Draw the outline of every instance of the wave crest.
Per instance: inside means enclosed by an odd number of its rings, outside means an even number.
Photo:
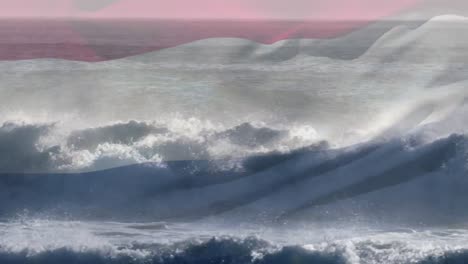
[[[254,154],[266,153],[274,151],[286,152],[315,143],[317,139],[316,133],[311,127],[305,126],[290,130],[279,129],[246,123],[230,128],[204,126],[200,129],[186,130],[192,126],[191,122],[199,123],[199,120],[193,119],[181,127],[153,122],[141,122],[132,120],[124,123],[116,123],[104,126],[79,129],[64,132],[59,124],[32,124],[7,122],[0,126],[0,172],[48,172],[97,170],[139,163],[160,163],[164,161],[183,160],[207,160],[243,157]]]
[[[86,264],[90,263],[105,264],[117,264],[121,263],[134,264],[173,264],[186,263],[195,264],[210,263],[214,264],[229,263],[235,264],[239,263],[252,264],[278,264],[287,263],[308,264],[312,263],[331,264],[361,263],[366,264],[374,263],[431,264],[456,263],[465,263],[468,258],[468,250],[447,250],[440,252],[435,251],[431,253],[425,250],[416,250],[410,245],[383,244],[378,242],[351,243],[347,246],[343,244],[325,243],[320,247],[315,249],[311,246],[274,246],[263,240],[251,237],[243,239],[221,237],[198,242],[189,240],[168,245],[162,244],[134,244],[116,248],[115,252],[110,254],[105,250],[93,249],[77,251],[65,247],[33,253],[27,251],[11,252],[0,250],[0,262],[11,264],[56,264],[67,263]]]

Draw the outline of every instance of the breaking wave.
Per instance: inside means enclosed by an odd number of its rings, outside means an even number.
[[[133,264],[165,264],[188,263],[193,264],[210,263],[214,264],[229,263],[235,264],[239,263],[266,264],[294,263],[301,264],[319,263],[324,264],[369,263],[376,263],[382,259],[353,262],[347,259],[348,252],[336,250],[336,252],[324,252],[309,250],[302,247],[294,246],[285,247],[270,253],[261,253],[262,248],[267,242],[251,239],[244,241],[225,239],[213,239],[204,243],[180,246],[174,245],[175,249],[166,249],[160,245],[152,245],[148,246],[154,253],[148,253],[143,257],[136,257],[131,254],[119,253],[115,257],[92,251],[88,252],[76,252],[64,248],[30,255],[26,252],[16,253],[0,253],[0,262],[7,264],[27,264],[31,263],[38,264],[72,263],[81,264],[95,263],[104,264],[116,264],[120,263]],[[425,264],[464,263],[468,260],[468,250],[455,252],[447,252],[440,256],[428,256],[419,261],[415,261],[411,258],[394,262],[384,259],[385,263],[397,263],[408,264],[412,263]],[[132,250],[149,250],[144,247],[133,247]],[[375,248],[393,245],[381,245],[376,244]],[[164,249],[156,249],[160,246]]]
[[[136,257],[132,254],[125,254],[126,249],[119,249],[115,255],[108,255],[92,251],[86,252],[75,252],[66,248],[43,252],[36,254],[29,254],[28,252],[12,253],[0,253],[0,261],[7,264],[20,263],[24,264],[31,263],[43,264],[64,263],[75,263],[79,264],[98,263],[110,263],[144,264],[197,263],[211,263],[215,264],[222,263],[254,263],[258,264],[277,263],[310,263],[321,263],[325,264],[346,263],[343,257],[339,254],[315,252],[304,249],[300,247],[286,247],[276,252],[261,254],[262,249],[266,251],[264,247],[268,246],[267,242],[254,239],[240,240],[224,238],[226,239],[213,239],[203,243],[196,243],[188,242],[170,246],[158,245],[135,245],[127,250],[131,252],[136,252],[138,257]]]
[[[64,131],[59,124],[30,124],[22,122],[7,122],[0,126],[0,172],[71,172],[99,170],[138,163],[160,163],[165,161],[186,160],[208,160],[245,157],[251,155],[272,152],[288,152],[299,148],[306,147],[319,141],[315,130],[311,127],[306,125],[289,128],[271,128],[261,124],[242,123],[231,128],[225,128],[192,118],[187,120],[175,120],[170,124],[133,121],[116,123],[103,126]]]
[[[168,220],[186,221],[219,217],[233,221],[285,222],[292,219],[339,220],[351,217],[376,220],[388,218],[388,222],[424,223],[428,224],[457,223],[468,217],[464,208],[467,197],[465,190],[468,185],[465,175],[467,171],[468,139],[463,135],[454,134],[429,141],[420,132],[400,138],[387,140],[376,140],[340,148],[332,148],[326,143],[318,143],[290,151],[250,155],[240,158],[229,157],[203,160],[177,160],[131,165],[99,171],[69,174],[63,173],[44,174],[18,173],[3,173],[0,179],[0,216],[10,217],[25,210],[32,214],[51,214],[59,217],[68,216],[86,219]],[[92,138],[97,130],[76,133]],[[106,137],[116,138],[117,134],[105,133]],[[232,135],[234,129],[222,133]],[[389,217],[395,214],[399,217]]]
[[[66,222],[39,220],[27,220],[22,222],[7,222],[0,225],[2,236],[0,240],[0,261],[7,264],[48,263],[156,263],[160,264],[173,263],[246,263],[264,264],[287,263],[364,264],[380,263],[395,264],[416,263],[420,264],[437,263],[463,263],[467,260],[466,231],[454,229],[434,230],[416,230],[410,229],[390,230],[354,229],[338,228],[325,230],[312,227],[289,229],[277,226],[274,233],[252,226],[250,232],[247,227],[233,237],[221,226],[205,226],[204,232],[196,226],[158,223],[135,224],[111,222]],[[197,232],[198,238],[190,238],[190,232]],[[322,238],[326,233],[327,239]]]

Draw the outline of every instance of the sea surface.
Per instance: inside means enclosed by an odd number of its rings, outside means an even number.
[[[361,24],[351,30],[346,22],[328,25],[320,35],[312,22],[287,36],[275,34],[299,25],[297,21],[277,22],[193,21],[186,29],[187,21],[8,21],[0,24],[0,219],[0,263],[99,263],[214,263],[389,263],[468,263],[468,203],[468,78],[468,18],[444,14],[426,21],[391,21]],[[209,33],[196,34],[195,29]]]

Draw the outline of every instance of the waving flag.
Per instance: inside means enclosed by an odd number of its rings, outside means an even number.
[[[79,264],[261,264],[320,263],[343,264],[467,263],[468,249],[468,177],[468,2],[464,0],[12,0],[0,0],[0,209],[0,264],[74,263]]]

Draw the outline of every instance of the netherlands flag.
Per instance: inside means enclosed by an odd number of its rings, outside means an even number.
[[[0,263],[156,263],[160,264],[199,263],[285,263],[448,263],[466,263],[468,248],[467,214],[468,92],[468,1],[464,0],[65,0],[0,0],[0,209]],[[432,224],[458,229],[430,229]]]

